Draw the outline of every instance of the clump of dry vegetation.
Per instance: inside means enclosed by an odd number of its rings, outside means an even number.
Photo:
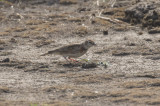
[[[158,79],[151,79],[153,80],[139,81],[133,81],[124,83],[123,86],[126,88],[137,88],[150,87],[154,87],[152,86],[156,87],[160,87],[160,80]]]
[[[64,5],[77,4],[78,1],[76,0],[60,0],[59,3]]]
[[[36,47],[42,47],[42,46],[51,44],[51,43],[55,41],[49,40],[42,40],[40,41],[39,41],[35,43]]]
[[[84,20],[78,17],[73,17],[75,18],[72,17],[68,19],[68,21],[73,22],[80,22],[84,21]]]
[[[70,92],[76,90],[80,90],[80,88],[73,85],[68,85],[60,84],[62,85],[57,85],[43,88],[42,90],[45,92]]]
[[[160,98],[158,97],[159,98],[154,98],[146,101],[147,104],[150,105],[160,105]]]
[[[111,101],[116,102],[130,102],[134,103],[132,102],[137,103],[145,103],[149,100],[147,99],[150,98],[154,96],[155,95],[154,91],[144,88],[133,88],[131,89],[127,89],[114,91],[110,92],[107,94]]]
[[[112,97],[123,97],[129,94],[131,92],[122,90],[120,91],[114,91],[108,92],[107,96]]]
[[[76,91],[74,94],[74,98],[78,98],[87,99],[93,99],[105,96],[105,94],[98,92],[89,91],[85,91],[79,90],[80,91]]]
[[[107,81],[112,79],[112,75],[106,74],[102,74],[98,75],[87,75],[77,78],[76,77],[74,81],[79,84],[85,84],[96,83],[100,83],[104,81]]]
[[[46,106],[74,106],[75,104],[71,102],[68,101],[67,103],[67,101],[57,100],[55,101],[54,101],[51,103],[46,104]],[[44,103],[44,105],[45,105],[45,104]]]
[[[26,21],[26,25],[38,25],[44,23],[44,21],[40,20],[38,20],[34,19],[36,20],[28,20]]]
[[[6,93],[10,92],[9,88],[8,87],[0,86],[0,95],[2,93]]]
[[[81,26],[75,29],[77,30],[73,33],[75,33],[79,35],[84,35],[88,33],[88,28],[84,26]]]
[[[18,27],[10,28],[10,27],[6,29],[6,32],[10,33],[13,32],[22,32],[27,30],[27,28],[23,27]]]
[[[96,18],[92,21],[94,21],[94,23],[106,26],[110,26],[111,28],[112,24],[111,23],[103,19],[97,18]]]
[[[125,16],[125,12],[124,12],[126,8],[121,8],[123,7],[119,8],[109,8],[103,9],[105,10],[101,13],[104,15],[105,15],[118,19],[123,20]]]
[[[4,40],[0,40],[0,44],[5,44],[6,42]]]
[[[0,32],[0,36],[7,36],[11,33],[8,32]]]

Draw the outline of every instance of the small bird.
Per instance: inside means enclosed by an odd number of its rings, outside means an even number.
[[[89,48],[96,45],[94,41],[90,40],[86,40],[86,41],[80,44],[74,44],[62,47],[59,48],[51,51],[48,51],[47,53],[40,55],[43,56],[51,54],[54,54],[61,55],[69,62],[68,58],[69,59],[73,61],[77,61],[71,58],[77,58],[83,55],[87,52]]]

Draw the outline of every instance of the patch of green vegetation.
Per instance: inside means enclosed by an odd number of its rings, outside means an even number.
[[[0,2],[6,3],[7,4],[12,5],[12,3],[6,0],[0,0]]]
[[[36,103],[32,104],[31,102],[30,106],[38,106],[40,105]],[[47,104],[43,104],[40,106],[49,106]]]

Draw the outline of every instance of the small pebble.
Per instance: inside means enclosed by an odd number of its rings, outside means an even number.
[[[108,35],[108,30],[104,30],[106,31],[103,31],[103,35]]]
[[[10,62],[10,60],[11,59],[7,58],[3,60],[1,61],[3,62]]]

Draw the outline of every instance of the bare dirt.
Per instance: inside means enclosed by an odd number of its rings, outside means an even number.
[[[149,34],[145,28],[143,31],[139,25],[132,26],[125,22],[116,23],[105,19],[97,18],[96,17],[102,9],[109,15],[104,16],[113,19],[123,20],[125,16],[125,9],[137,3],[133,0],[130,1],[126,0],[118,0],[114,7],[112,8],[104,4],[98,7],[96,0],[60,0],[56,3],[43,0],[41,1],[23,2],[13,3],[2,1],[0,5],[0,84],[0,106],[73,106],[71,105],[86,106],[115,106],[119,105],[122,106],[127,105],[131,106],[156,105],[160,105],[160,38],[160,34]],[[66,61],[63,57],[55,55],[41,56],[40,55],[61,46],[76,43],[81,43],[87,39],[90,39],[96,42],[97,46],[93,47],[83,56],[77,60],[85,59],[89,59],[88,63],[93,61],[98,66],[86,68],[79,64],[68,65]]]

